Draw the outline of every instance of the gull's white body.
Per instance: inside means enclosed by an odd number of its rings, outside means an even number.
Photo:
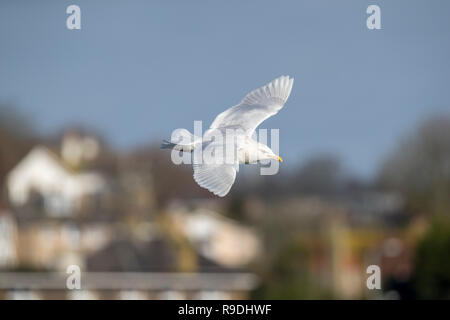
[[[268,84],[247,94],[239,104],[228,109],[217,116],[204,136],[203,139],[192,135],[186,130],[186,133],[191,136],[191,142],[187,144],[179,144],[171,142],[165,142],[161,147],[187,152],[192,152],[199,148],[204,149],[211,141],[211,137],[216,132],[226,134],[227,130],[234,130],[240,133],[235,135],[236,153],[236,162],[232,164],[228,163],[214,164],[205,162],[193,165],[195,181],[202,187],[207,189],[217,195],[222,197],[226,195],[229,191],[234,182],[239,164],[243,164],[254,163],[261,160],[273,159],[281,161],[280,157],[274,154],[272,150],[267,146],[252,139],[252,135],[258,125],[271,116],[277,113],[285,104],[290,94],[293,84],[293,79],[285,75],[274,80]]]

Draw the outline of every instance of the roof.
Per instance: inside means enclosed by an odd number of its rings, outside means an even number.
[[[168,239],[162,236],[158,236],[147,242],[137,242],[130,239],[123,239],[117,240],[88,257],[86,264],[87,271],[94,272],[173,272],[177,271],[179,254],[176,248],[172,245]],[[225,267],[214,262],[198,252],[194,252],[196,259],[196,270],[200,272],[216,272],[225,273],[238,271],[238,269]]]
[[[59,157],[60,156],[48,147],[44,145],[38,145],[34,147],[31,150],[24,158],[25,159],[26,157],[34,152],[41,152],[46,154],[59,165],[69,172],[70,173],[74,173],[74,170]]]

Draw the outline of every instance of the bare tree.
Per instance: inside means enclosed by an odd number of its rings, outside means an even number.
[[[402,141],[389,156],[384,163],[380,171],[378,182],[383,187],[399,190],[406,194],[410,204],[414,209],[426,211],[432,213],[446,213],[450,215],[450,132],[450,114],[444,114],[427,119],[415,132]]]
[[[31,146],[32,134],[31,125],[24,115],[18,112],[16,108],[12,105],[0,103],[0,191],[4,186],[4,180],[7,174],[13,167],[25,154]]]

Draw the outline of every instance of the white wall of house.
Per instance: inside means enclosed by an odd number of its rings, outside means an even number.
[[[7,184],[9,199],[12,204],[19,206],[26,204],[29,200],[32,191],[36,191],[43,197],[45,206],[48,212],[58,215],[66,215],[79,206],[81,199],[84,195],[94,194],[100,192],[104,189],[105,183],[102,177],[95,173],[74,173],[65,167],[57,157],[51,151],[44,147],[38,146],[31,150],[29,154],[8,174]]]

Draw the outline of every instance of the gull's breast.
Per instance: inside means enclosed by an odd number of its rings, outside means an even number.
[[[247,145],[247,146],[243,148],[239,148],[237,153],[237,157],[240,164],[250,164],[257,163],[258,159],[258,154],[257,150]]]

